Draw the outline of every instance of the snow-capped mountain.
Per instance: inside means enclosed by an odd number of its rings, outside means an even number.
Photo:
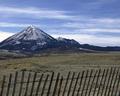
[[[80,44],[77,41],[73,40],[65,39],[65,38],[61,40],[59,39],[61,38],[56,39],[46,33],[40,29],[33,26],[30,26],[26,28],[22,31],[8,38],[2,42],[0,44],[0,49],[12,50],[27,51],[39,51],[51,48],[61,48],[65,47],[64,48],[76,47]]]

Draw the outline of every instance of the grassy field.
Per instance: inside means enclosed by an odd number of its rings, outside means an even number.
[[[25,70],[40,71],[46,72],[46,71],[50,72],[48,71],[64,72],[64,73],[70,71],[78,71],[86,69],[97,68],[107,68],[112,66],[113,67],[120,67],[120,53],[116,53],[118,52],[114,53],[78,53],[60,54],[52,54],[40,56],[36,55],[38,56],[27,57],[21,58],[9,58],[4,60],[0,60],[0,75],[6,74],[10,72],[13,72],[17,70]]]

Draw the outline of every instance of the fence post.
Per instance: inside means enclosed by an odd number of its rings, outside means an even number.
[[[23,69],[22,73],[21,82],[20,80],[20,85],[19,96],[21,96],[22,90],[24,79],[24,73],[25,71]]]
[[[3,77],[1,89],[0,96],[4,95],[3,94],[4,89],[5,85],[5,81],[6,77],[5,74]]]
[[[7,96],[9,95],[10,87],[11,86],[12,74],[10,74],[8,83],[6,95]]]
[[[105,69],[104,69],[100,82],[98,89],[98,91],[96,96],[98,96],[100,91],[101,84],[102,84],[105,73]]]
[[[105,96],[106,96],[107,92],[107,90],[109,83],[112,72],[113,69],[111,67],[110,71],[109,76],[108,78],[106,87],[105,92]]]
[[[83,93],[85,89],[85,86],[88,74],[89,71],[87,69],[85,79],[83,84],[81,96],[83,96]]]
[[[28,89],[30,81],[31,74],[30,71],[27,79],[27,80],[25,92],[24,96],[27,96]]]
[[[60,82],[58,92],[58,96],[60,96],[61,89],[63,81],[63,77],[62,75]]]
[[[55,96],[55,95],[57,88],[58,83],[60,75],[60,72],[59,74],[58,72],[57,77],[54,88],[53,93],[53,95],[51,96]]]
[[[119,75],[118,80],[115,92],[115,96],[117,96],[117,93],[119,92],[117,92],[119,88],[120,82],[120,75],[119,73],[118,77]]]
[[[73,72],[72,78],[70,83],[68,91],[67,96],[69,96],[71,89],[74,78],[75,74],[75,72]]]
[[[49,87],[48,89],[47,96],[49,96],[52,84],[54,76],[54,72],[52,72],[52,74]]]
[[[87,86],[85,94],[85,96],[87,95],[89,84],[90,86],[90,81],[92,76],[93,70],[90,71],[90,76],[89,77]]]
[[[98,71],[96,70],[94,75],[93,78],[93,79],[91,83],[90,89],[88,93],[88,96],[90,96],[92,90],[92,86],[95,80],[95,78],[97,74]]]
[[[37,87],[35,96],[38,96],[38,94],[41,84],[44,74],[43,73],[39,79],[38,86]]]
[[[33,94],[34,87],[37,74],[37,72],[35,72],[34,75],[33,79],[32,86],[30,94],[30,96],[34,95]]]
[[[116,68],[114,68],[112,76],[110,82],[108,93],[108,96],[110,96],[111,87],[112,85],[112,81],[114,80],[114,76],[115,74]]]
[[[78,80],[80,76],[80,71],[77,76],[75,84],[73,90],[72,96],[74,96],[75,92],[78,82]]]
[[[71,72],[69,72],[67,76],[66,82],[64,88],[62,96],[65,96],[65,93],[67,86],[69,79]]]
[[[93,93],[93,96],[95,96],[95,93],[97,85],[99,78],[101,71],[101,69],[99,69],[97,78],[95,86]],[[105,96],[106,96],[106,95],[105,94]]]
[[[14,84],[13,89],[12,96],[15,96],[16,85],[17,81],[18,73],[17,71],[15,74],[14,80]]]
[[[110,96],[113,96],[115,90],[113,89],[115,89],[115,85],[117,81],[117,77],[119,74],[119,69],[118,69],[116,74],[115,79],[113,83],[111,94]]]
[[[44,82],[41,94],[40,96],[43,96],[45,89],[47,82],[49,76],[48,74]]]
[[[82,81],[84,76],[85,71],[82,71],[82,75],[80,79],[79,89],[78,87],[77,95],[75,96],[79,96],[79,93],[82,85]]]
[[[103,94],[104,90],[107,77],[109,69],[107,69],[106,72],[105,77],[103,83],[103,87],[101,91],[101,96],[103,96]]]

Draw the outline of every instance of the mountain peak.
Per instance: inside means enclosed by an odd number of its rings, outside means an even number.
[[[33,25],[29,25],[31,26],[27,26],[33,29],[36,27]]]
[[[14,35],[9,38],[8,39],[8,40],[12,39],[13,40],[25,41],[32,40],[37,40],[42,41],[46,39],[55,39],[40,29],[32,25],[30,26],[29,26],[20,32]]]
[[[1,45],[0,47],[2,47],[6,48],[7,45],[7,47],[10,46],[11,48],[16,46],[17,47],[12,49],[17,49],[18,46],[18,49],[24,47],[25,50],[25,46],[27,48],[28,46],[32,48],[32,50],[36,48],[36,46],[42,47],[50,44],[51,43],[56,41],[56,39],[55,39],[51,36],[46,33],[40,29],[32,25],[33,26],[29,26],[20,32],[8,38],[2,42],[1,42],[0,46]]]

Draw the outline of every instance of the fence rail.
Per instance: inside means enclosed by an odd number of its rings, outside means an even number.
[[[42,73],[26,71],[15,72],[14,74],[10,74],[9,76],[3,76],[3,79],[1,83],[0,81],[1,86],[0,91],[0,96],[120,96],[120,72],[119,68],[112,68],[108,69],[90,70],[86,70],[78,72],[70,72],[66,75],[64,75],[60,73],[50,72],[52,73]]]

